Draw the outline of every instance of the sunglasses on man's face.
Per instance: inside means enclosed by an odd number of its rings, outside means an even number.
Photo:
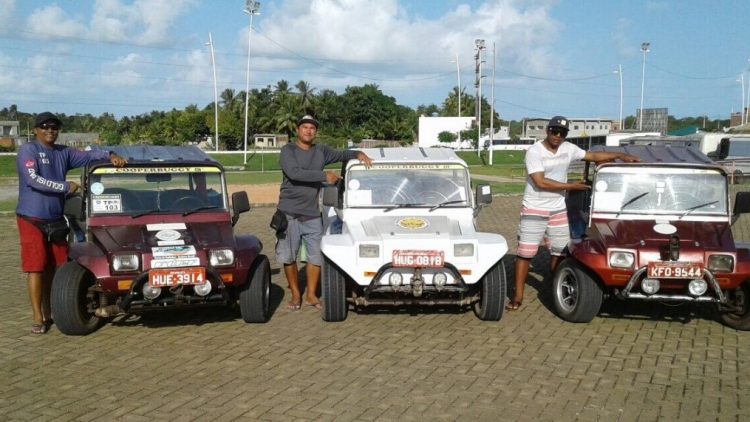
[[[568,132],[569,131],[558,129],[549,129],[549,133],[554,136],[561,136],[559,137],[564,138],[567,136]]]
[[[42,130],[47,130],[58,131],[60,130],[60,126],[55,124],[51,124],[45,123],[46,124],[39,125],[38,128]]]

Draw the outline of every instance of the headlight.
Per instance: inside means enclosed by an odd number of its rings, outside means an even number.
[[[379,245],[375,244],[359,244],[359,258],[375,258],[379,257]]]
[[[609,266],[616,268],[632,268],[634,261],[634,254],[630,252],[616,251],[610,252],[609,261]]]
[[[458,243],[454,245],[454,256],[458,257],[461,256],[474,256],[474,243]]]
[[[708,261],[708,269],[713,272],[723,272],[727,273],[732,272],[734,264],[734,260],[733,256],[729,255],[710,255]]]
[[[232,265],[234,262],[234,254],[233,250],[229,249],[217,249],[215,250],[211,250],[209,254],[209,261],[211,265],[215,267]]]
[[[136,254],[126,254],[122,255],[113,255],[112,260],[112,266],[114,271],[122,272],[125,271],[136,271],[140,268],[139,261],[139,256]]]

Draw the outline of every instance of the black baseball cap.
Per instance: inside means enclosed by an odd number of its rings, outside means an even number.
[[[45,123],[49,122],[53,122],[62,127],[62,122],[57,116],[50,112],[44,112],[39,114],[35,117],[34,126],[35,128],[39,127]]]
[[[308,114],[303,116],[297,121],[297,127],[305,123],[309,123],[313,125],[317,128],[319,127],[319,122],[312,116]]]
[[[565,129],[566,131],[569,130],[569,121],[566,117],[562,116],[555,116],[550,119],[548,123],[548,128],[551,128],[555,127]]]

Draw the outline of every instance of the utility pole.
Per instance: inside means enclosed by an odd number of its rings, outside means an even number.
[[[476,51],[475,58],[475,74],[476,78],[475,80],[476,96],[475,113],[477,120],[477,154],[479,157],[481,150],[480,138],[481,136],[481,81],[482,77],[481,70],[481,54],[485,47],[485,40],[481,39],[476,39],[475,42]]]
[[[489,157],[489,165],[493,165],[493,157],[494,135],[494,121],[495,85],[495,69],[496,65],[495,48],[495,43],[493,40],[493,65],[492,72],[491,95],[491,101],[490,126],[489,149],[488,153]]]
[[[215,151],[218,152],[219,148],[218,109],[218,100],[217,79],[214,50],[211,32],[209,32],[209,40],[207,44],[210,49],[212,64],[213,71],[214,91],[214,97],[215,127]]]

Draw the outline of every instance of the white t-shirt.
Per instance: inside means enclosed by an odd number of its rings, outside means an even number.
[[[569,166],[574,161],[582,160],[587,152],[570,142],[563,142],[559,147],[556,153],[552,153],[543,144],[542,140],[529,147],[525,157],[527,176],[523,200],[523,206],[528,208],[551,211],[560,210],[566,208],[565,201],[565,191],[549,191],[538,189],[533,182],[530,176],[532,173],[543,172],[545,178],[557,181],[566,184]]]

